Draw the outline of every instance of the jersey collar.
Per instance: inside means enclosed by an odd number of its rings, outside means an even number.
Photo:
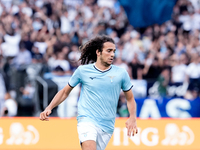
[[[103,73],[109,71],[112,67],[112,65],[110,66],[111,67],[105,70],[102,70],[98,69],[95,65],[95,64],[94,62],[93,66],[96,70]]]

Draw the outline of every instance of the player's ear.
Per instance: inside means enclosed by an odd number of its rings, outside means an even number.
[[[100,54],[100,52],[97,48],[96,53],[98,57]]]

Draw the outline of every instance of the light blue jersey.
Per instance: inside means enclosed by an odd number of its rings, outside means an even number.
[[[96,68],[94,64],[89,64],[87,65],[79,66],[74,73],[69,82],[69,86],[74,87],[80,83],[82,84],[80,97],[78,104],[78,114],[77,118],[78,122],[91,122],[93,123],[104,131],[108,133],[113,133],[115,121],[116,113],[119,97],[121,90],[125,91],[129,91],[132,87],[129,76],[126,70],[122,68],[112,65],[107,71],[102,71]]]

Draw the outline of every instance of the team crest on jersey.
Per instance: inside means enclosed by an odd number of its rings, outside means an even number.
[[[111,80],[111,82],[113,82],[113,78],[116,76],[108,76]]]

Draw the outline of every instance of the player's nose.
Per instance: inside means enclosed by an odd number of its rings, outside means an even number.
[[[115,56],[115,52],[113,51],[112,50],[111,57],[114,57]]]

